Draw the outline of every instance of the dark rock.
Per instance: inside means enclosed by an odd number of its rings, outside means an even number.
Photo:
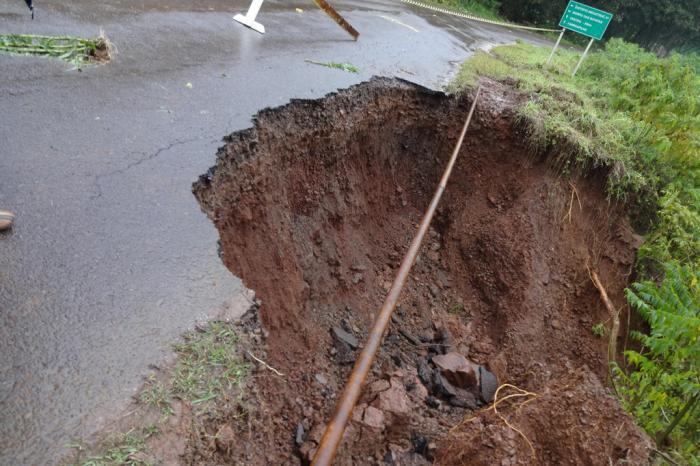
[[[453,343],[453,338],[449,331],[444,328],[438,330],[436,339],[441,345],[442,353],[449,353],[452,351]]]
[[[402,361],[399,355],[395,353],[391,355],[391,358],[394,363],[397,367],[401,367],[402,365]]]
[[[353,350],[359,348],[359,343],[355,336],[339,327],[332,327],[332,334],[334,338],[348,345]]]
[[[436,398],[432,396],[428,396],[426,399],[426,403],[429,407],[434,408],[436,409],[440,407],[440,401]]]
[[[433,371],[430,367],[425,360],[421,360],[418,362],[417,369],[418,377],[429,390],[430,390],[433,384]]]
[[[412,446],[415,452],[421,455],[425,455],[427,450],[428,442],[426,438],[422,436],[414,434],[411,439]]]
[[[303,424],[299,423],[296,428],[295,435],[295,440],[296,444],[300,446],[304,441],[305,434],[305,430]]]
[[[384,456],[382,461],[386,464],[395,464],[395,455],[393,451],[389,450]]]
[[[403,336],[411,343],[416,346],[420,346],[421,345],[421,341],[417,338],[405,330],[399,327],[398,329],[399,333]]]
[[[479,366],[480,389],[481,399],[488,404],[493,402],[495,393],[498,387],[498,380],[496,376],[492,373],[482,366]]]
[[[435,381],[434,386],[434,393],[441,396],[446,397],[451,397],[457,395],[457,390],[443,375],[438,373],[434,378]]]

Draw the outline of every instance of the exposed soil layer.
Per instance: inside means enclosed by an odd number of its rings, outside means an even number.
[[[604,174],[566,180],[549,167],[546,158],[532,156],[514,122],[519,95],[500,84],[488,83],[430,232],[403,293],[392,323],[337,457],[337,464],[433,464],[618,464],[641,464],[648,455],[649,442],[605,390],[607,341],[592,335],[591,326],[609,319],[586,269],[596,269],[615,304],[621,307],[637,241],[623,212],[604,198]],[[247,390],[246,416],[212,420],[190,443],[185,460],[199,463],[298,464],[309,460],[351,369],[358,343],[362,343],[434,190],[466,116],[470,98],[444,95],[403,81],[377,78],[320,100],[300,101],[258,113],[252,128],[228,136],[218,154],[217,165],[195,185],[195,195],[220,232],[223,262],[262,299],[260,313],[267,338],[251,351],[284,374],[283,378],[262,367]],[[436,367],[435,356],[454,352],[474,362],[477,375],[495,373],[499,384],[509,383],[538,396],[523,406],[501,404],[500,416],[486,407],[494,393],[484,393],[485,379],[479,378],[476,391],[456,390]],[[235,436],[235,448],[218,448],[205,438],[215,437],[226,424]]]

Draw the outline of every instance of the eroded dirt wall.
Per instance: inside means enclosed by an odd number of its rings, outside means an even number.
[[[197,182],[194,193],[219,230],[224,263],[262,298],[261,316],[269,335],[265,343],[266,359],[289,375],[284,381],[262,375],[255,392],[264,403],[264,415],[249,444],[265,444],[265,451],[245,461],[282,463],[308,460],[348,375],[356,350],[337,345],[331,329],[340,327],[362,342],[435,188],[468,110],[469,97],[456,98],[399,80],[378,78],[317,101],[299,101],[257,114],[253,128],[229,136],[219,153],[216,167]],[[415,438],[439,442],[450,428],[478,407],[432,403],[428,397],[440,397],[430,385],[413,392],[435,355],[454,351],[491,370],[502,381],[539,393],[578,373],[605,382],[607,341],[593,335],[590,328],[608,317],[588,274],[588,267],[598,271],[614,302],[621,306],[637,242],[621,209],[605,200],[603,174],[566,178],[528,150],[517,127],[514,112],[520,97],[507,87],[491,83],[483,94],[454,173],[401,301],[369,383],[383,380],[404,385],[410,410],[383,414],[383,424],[368,426],[363,411],[350,427],[337,464],[367,464],[368,458],[383,458],[387,451],[410,464],[432,463],[436,453],[415,447]],[[600,458],[634,462],[646,455],[644,437],[611,398],[604,413],[589,412],[590,419],[609,419],[611,403],[627,436],[610,437]],[[526,464],[531,460],[525,443],[515,450],[513,464]],[[556,465],[557,456],[542,446],[537,452],[543,462]],[[372,388],[367,389],[362,406],[373,405]],[[613,435],[613,431],[588,432],[582,423],[584,435]],[[601,384],[591,397],[607,397]],[[300,424],[304,435],[295,439]]]

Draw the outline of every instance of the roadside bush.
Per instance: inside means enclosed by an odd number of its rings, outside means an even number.
[[[617,368],[618,381],[623,384],[623,404],[635,417],[640,425],[655,438],[660,447],[669,445],[692,464],[700,464],[700,427],[697,417],[700,413],[700,270],[670,262],[664,265],[665,277],[661,283],[646,281],[633,284],[626,292],[629,302],[644,317],[651,329],[648,334],[636,332],[632,334],[642,345],[641,351],[625,351],[626,358],[637,370],[628,375]]]

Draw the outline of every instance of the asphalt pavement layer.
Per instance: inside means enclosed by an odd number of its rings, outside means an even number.
[[[231,20],[233,15],[248,9],[243,1],[129,0],[44,0],[35,2],[36,19],[32,22],[23,0],[3,0],[0,4],[0,33],[96,36],[103,29],[119,50],[112,64],[77,70],[57,59],[0,55],[0,207],[18,214],[14,230],[0,234],[0,464],[52,464],[65,452],[65,444],[90,435],[119,413],[137,389],[150,364],[166,360],[170,343],[194,324],[225,312],[233,316],[245,309],[242,283],[225,269],[217,255],[217,233],[191,196],[191,183],[215,163],[215,153],[223,136],[250,125],[250,117],[261,108],[283,104],[294,98],[315,98],[378,75],[397,76],[435,88],[445,85],[460,63],[479,47],[521,39],[542,42],[540,37],[433,13],[392,1],[332,2],[361,35],[357,43],[309,1],[266,1],[257,19],[268,29],[263,36]],[[360,69],[359,75],[306,63],[305,59],[351,63]]]

